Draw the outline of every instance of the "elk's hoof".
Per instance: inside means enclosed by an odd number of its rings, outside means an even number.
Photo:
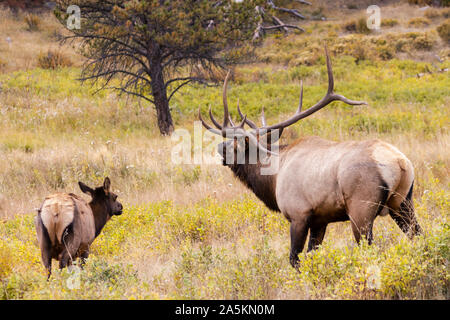
[[[299,266],[300,268],[300,265],[298,257],[292,258],[291,256],[290,261],[290,263],[295,270],[300,273]]]

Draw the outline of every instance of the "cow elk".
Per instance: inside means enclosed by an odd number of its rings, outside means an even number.
[[[230,139],[218,145],[218,151],[223,159],[223,164],[229,167],[238,178],[270,209],[281,212],[290,223],[290,233],[291,241],[290,262],[294,268],[298,269],[298,254],[302,251],[309,231],[308,251],[315,249],[322,243],[328,223],[350,220],[354,236],[357,242],[364,236],[370,244],[373,238],[371,230],[376,216],[389,214],[403,232],[411,238],[420,233],[421,229],[415,217],[412,197],[414,177],[413,167],[409,159],[395,147],[385,142],[378,140],[336,142],[316,137],[304,137],[287,146],[279,146],[278,152],[273,152],[275,144],[285,128],[314,113],[334,101],[341,101],[350,105],[361,105],[367,103],[360,101],[353,101],[334,93],[334,82],[330,58],[325,47],[328,76],[328,91],[320,101],[308,109],[302,111],[303,85],[301,89],[299,106],[295,114],[287,120],[274,125],[267,125],[263,109],[260,127],[243,115],[238,104],[237,108],[242,121],[235,126],[229,114],[227,99],[227,84],[230,72],[225,79],[223,90],[224,119],[222,124],[215,120],[209,109],[210,118],[216,128],[209,126],[202,118],[199,109],[199,118],[205,128],[214,133]],[[264,166],[261,154],[267,159],[278,160],[278,168],[273,175],[264,175],[261,171]],[[255,162],[249,161],[251,149],[260,151]],[[244,154],[244,161],[237,161],[240,155]],[[248,132],[244,128],[245,123],[251,128]],[[231,156],[232,161],[226,161]]]
[[[105,178],[103,185],[94,189],[89,187],[83,183],[79,182],[80,189],[85,193],[91,196],[92,200],[88,203],[80,197],[74,194],[59,193],[48,196],[44,201],[35,219],[35,223],[39,245],[41,250],[42,261],[48,272],[48,278],[51,274],[52,258],[58,260],[60,269],[72,264],[75,259],[80,257],[83,265],[88,256],[90,245],[100,233],[107,222],[115,215],[121,215],[123,207],[121,203],[117,201],[117,195],[110,191],[110,178]]]

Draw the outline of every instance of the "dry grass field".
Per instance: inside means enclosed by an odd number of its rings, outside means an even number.
[[[358,29],[358,20],[365,15],[365,7],[320,9],[329,2],[319,0],[308,12],[329,16],[327,21],[314,20],[301,23],[307,32],[270,36],[257,51],[261,63],[237,67],[229,92],[229,101],[234,107],[239,96],[242,110],[255,119],[264,105],[269,123],[288,117],[296,108],[300,80],[305,81],[304,106],[310,106],[326,92],[326,69],[323,48],[325,42],[331,50],[337,91],[345,96],[369,102],[367,106],[351,107],[337,102],[288,129],[283,136],[282,143],[288,143],[304,135],[315,135],[338,141],[378,138],[397,146],[414,164],[416,174],[414,197],[416,212],[425,234],[410,242],[389,217],[380,217],[375,221],[373,246],[355,244],[349,222],[330,224],[323,244],[317,251],[300,255],[301,275],[289,265],[289,225],[283,216],[268,209],[234,177],[229,169],[220,165],[173,164],[170,151],[179,142],[159,135],[152,105],[108,91],[93,94],[95,89],[77,82],[82,60],[70,45],[60,46],[57,39],[65,32],[50,13],[37,15],[33,24],[23,11],[16,14],[7,9],[0,9],[0,200],[0,299],[358,299],[450,299],[450,293],[450,196],[450,125],[449,28],[449,8],[421,9],[403,2],[382,7],[382,29],[377,33]],[[125,207],[123,215],[113,218],[93,244],[92,253],[84,270],[75,274],[67,270],[58,271],[54,262],[53,277],[47,283],[33,224],[36,210],[48,194],[61,191],[81,194],[77,182],[82,181],[91,186],[100,185],[105,176],[110,176],[114,190]],[[205,115],[210,104],[216,116],[221,117],[221,88],[190,86],[182,89],[170,102],[176,126],[192,132],[198,106]],[[56,55],[60,62],[49,66],[47,59]],[[233,106],[232,117],[237,116]]]

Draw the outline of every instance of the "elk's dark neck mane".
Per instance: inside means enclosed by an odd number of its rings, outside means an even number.
[[[109,214],[105,205],[101,203],[97,202],[92,202],[92,200],[89,204],[92,210],[94,218],[95,228],[95,237],[97,237],[109,219]]]
[[[275,189],[276,185],[276,175],[261,175],[260,171],[262,166],[259,164],[234,164],[229,166],[235,175],[237,177],[262,201],[263,201],[268,208],[275,211],[280,211],[276,199]]]

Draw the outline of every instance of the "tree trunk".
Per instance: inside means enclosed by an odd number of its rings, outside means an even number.
[[[165,84],[162,71],[162,67],[160,63],[153,63],[151,66],[152,70],[151,79],[151,84],[153,96],[157,113],[158,126],[162,135],[169,135],[173,132],[174,128],[169,106]]]

